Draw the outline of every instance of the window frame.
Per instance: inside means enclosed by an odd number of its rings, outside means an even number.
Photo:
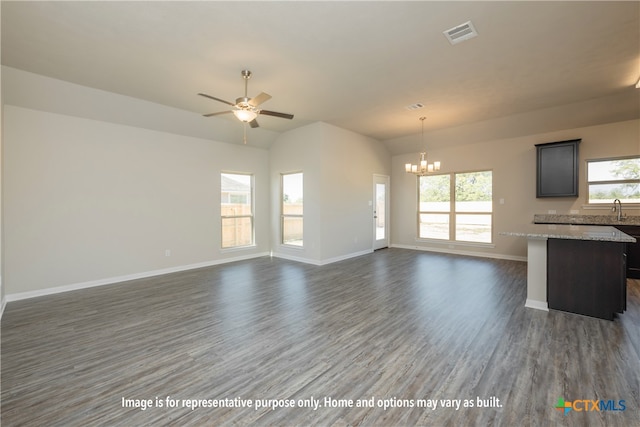
[[[451,243],[478,246],[494,246],[494,223],[493,190],[494,182],[492,169],[481,169],[483,170],[460,171],[441,173],[435,173],[421,176],[417,176],[417,236],[415,240],[445,243]],[[470,211],[456,211],[456,181],[457,175],[476,173],[491,172],[491,205],[492,207],[490,212]],[[424,176],[427,177],[440,176],[449,176],[449,207],[448,211],[421,211],[420,179]],[[466,215],[490,215],[490,241],[484,242],[457,239],[457,214]],[[445,214],[449,216],[448,238],[444,239],[433,237],[420,237],[420,230],[421,224],[420,217],[424,214]]]
[[[591,181],[589,178],[589,163],[605,162],[609,162],[623,160],[640,160],[640,155],[631,155],[629,156],[621,156],[590,159],[586,159],[585,162],[586,200],[585,208],[597,208],[608,209],[614,206],[613,199],[602,203],[592,202],[590,196],[590,189],[591,185],[622,184],[640,184],[640,178],[636,179],[630,179]],[[628,207],[635,208],[640,207],[640,202],[625,202],[624,205]]]
[[[304,248],[304,173],[301,169],[296,171],[280,173],[280,244],[290,248],[300,249]],[[302,181],[302,214],[285,214],[284,202],[285,204],[284,195],[285,197],[284,188],[284,177],[288,175],[297,175],[301,175]],[[290,219],[292,218],[299,218],[302,222],[302,234],[301,243],[300,245],[285,242],[285,223],[286,219]]]
[[[451,241],[453,220],[452,217],[453,204],[454,202],[451,198],[453,190],[452,173],[433,173],[431,174],[416,177],[417,181],[417,202],[418,206],[417,223],[417,239],[421,240],[442,242]],[[449,176],[449,205],[448,210],[444,211],[430,210],[421,211],[421,188],[420,181],[423,176],[427,177],[444,176]],[[421,237],[420,233],[421,231],[421,215],[430,215],[428,214],[437,215],[448,215],[448,239],[442,239],[434,237]]]
[[[247,248],[251,248],[256,246],[255,239],[255,177],[252,173],[221,171],[220,174],[220,229],[221,233],[220,238],[220,247],[223,251]],[[247,200],[250,202],[250,214],[232,215],[222,215],[222,195],[223,191],[222,184],[222,175],[233,175],[248,176],[249,178],[250,193]],[[230,246],[224,246],[224,234],[223,229],[225,220],[234,219],[245,219],[250,218],[251,227],[250,238],[250,243]],[[230,193],[227,202],[230,203],[231,196]]]

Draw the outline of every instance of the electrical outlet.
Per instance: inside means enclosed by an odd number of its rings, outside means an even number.
[[[579,214],[579,210],[570,210],[570,214]]]
[[[166,249],[165,251],[165,255],[166,257],[170,257],[171,255],[171,251],[170,249]]]
[[[556,210],[548,210],[548,214],[549,214],[553,215],[557,213]]]

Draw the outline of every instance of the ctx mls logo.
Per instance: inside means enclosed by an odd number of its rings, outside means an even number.
[[[555,409],[561,411],[566,415],[573,410],[577,412],[606,411],[625,411],[626,409],[625,400],[620,400],[616,401],[612,400],[588,400],[586,399],[570,401],[566,401],[562,398],[559,398],[555,406]]]
[[[572,410],[572,406],[571,402],[565,402],[563,398],[559,398],[557,403],[555,407],[556,410],[563,410],[565,415]]]

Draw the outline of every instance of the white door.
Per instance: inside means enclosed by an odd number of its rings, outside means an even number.
[[[390,177],[381,175],[374,175],[373,182],[373,250],[384,248],[389,246],[389,187]]]

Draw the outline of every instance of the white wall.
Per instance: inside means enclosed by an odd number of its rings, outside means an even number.
[[[275,255],[308,262],[319,262],[321,258],[321,183],[322,175],[320,166],[322,147],[322,135],[320,131],[321,123],[315,123],[284,133],[276,139],[270,150],[271,198],[271,239],[273,251]],[[281,233],[280,229],[281,215],[280,195],[281,191],[281,173],[303,172],[303,189],[304,209],[303,236],[304,246],[300,248],[281,245]]]
[[[534,214],[556,210],[558,214],[567,214],[572,210],[579,210],[581,214],[610,214],[608,210],[583,209],[586,202],[586,159],[634,155],[640,154],[640,119],[622,122],[518,137],[479,143],[455,144],[449,148],[440,148],[429,151],[429,158],[442,160],[443,172],[486,170],[493,170],[494,225],[493,234],[494,247],[480,247],[448,242],[439,243],[416,241],[417,219],[417,181],[415,176],[404,172],[404,164],[417,161],[418,153],[394,156],[392,160],[392,244],[396,246],[456,252],[466,252],[503,257],[526,257],[526,242],[522,239],[497,235],[501,231],[516,231],[520,225],[532,222]],[[536,198],[536,153],[535,144],[573,139],[581,138],[580,155],[579,198]],[[627,214],[638,214],[640,211],[626,208]],[[499,204],[499,199],[504,199],[504,205]]]
[[[390,155],[382,143],[375,140],[344,129],[323,123],[322,128],[323,134],[321,163],[322,173],[322,186],[321,201],[322,215],[321,219],[322,229],[321,243],[322,247],[322,260],[326,261],[343,257],[347,254],[358,253],[372,250],[373,242],[373,202],[375,198],[373,192],[373,174],[391,176]]]
[[[3,282],[4,272],[4,260],[3,243],[4,237],[3,228],[4,230],[2,212],[3,211],[2,204],[2,180],[3,146],[3,123],[4,119],[3,110],[4,105],[1,84],[0,85],[0,318],[1,320],[5,305],[5,294]],[[0,83],[2,80],[2,71],[0,66]],[[0,23],[1,21],[1,11],[0,13]],[[1,47],[0,49],[0,58],[1,56]],[[0,41],[0,47],[1,45],[1,39]]]
[[[368,202],[373,200],[373,174],[390,175],[390,155],[380,142],[328,124],[319,122],[284,133],[275,141],[270,150],[272,190],[272,239],[275,255],[312,263],[322,264],[372,251],[373,242],[372,209]],[[301,170],[304,174],[304,248],[293,248],[280,244],[280,174]]]
[[[269,252],[269,196],[268,151],[82,118],[5,105],[4,162],[5,284],[8,295],[161,271]],[[221,171],[236,171],[256,174],[256,247],[245,251],[222,252],[220,248],[219,193]],[[164,256],[168,248],[172,256]]]

